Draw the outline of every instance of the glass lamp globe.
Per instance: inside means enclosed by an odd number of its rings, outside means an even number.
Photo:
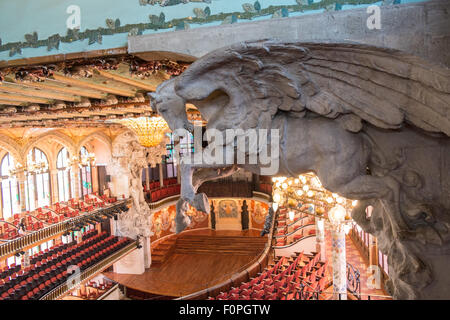
[[[294,211],[289,211],[289,218],[291,222],[292,220],[293,222],[295,215]]]
[[[337,205],[335,206],[329,210],[328,215],[328,217],[333,224],[339,224],[345,221],[346,213],[346,209],[340,205]]]
[[[273,196],[273,200],[275,204],[276,202],[278,205],[281,201],[281,195],[279,193],[275,193]]]
[[[272,208],[274,212],[276,212],[278,208],[278,203],[274,202],[272,204]]]

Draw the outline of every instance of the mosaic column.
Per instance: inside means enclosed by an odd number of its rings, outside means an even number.
[[[345,234],[344,229],[342,224],[337,225],[333,225],[331,230],[332,244],[332,256],[333,278],[333,298],[336,300],[340,299],[343,300],[347,300],[347,285],[346,262],[346,245]]]
[[[325,238],[324,223],[324,219],[322,218],[317,217],[315,218],[316,236],[316,251],[321,253],[320,254],[322,260],[326,257],[325,252]]]

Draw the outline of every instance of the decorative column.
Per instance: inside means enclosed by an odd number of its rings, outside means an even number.
[[[148,168],[149,164],[153,166],[160,162],[162,157],[166,152],[166,148],[167,140],[161,141],[159,145],[152,147],[144,147],[137,141],[135,135],[130,132],[125,132],[117,137],[113,145],[112,164],[112,170],[117,175],[122,175],[126,176],[129,183],[125,186],[128,188],[131,199],[131,206],[128,211],[121,213],[118,217],[115,227],[115,233],[120,236],[125,236],[134,239],[139,239],[138,249],[129,254],[114,264],[114,270],[116,273],[139,274],[143,273],[145,269],[151,267],[151,261],[150,238],[153,234],[152,230],[151,219],[152,212],[145,200],[142,185],[142,181],[143,169]]]
[[[92,188],[93,192],[99,192],[98,175],[98,167],[95,165],[91,165],[92,175]]]
[[[163,170],[162,163],[160,163],[158,164],[159,168],[159,174],[160,186],[162,187],[164,186],[163,177]]]
[[[324,223],[324,219],[319,217],[315,218],[316,238],[316,251],[319,252],[322,259],[326,256],[325,253],[325,236]]]
[[[26,210],[26,202],[25,183],[25,178],[26,180],[25,172],[21,171],[17,176],[17,182],[19,185],[20,199],[20,203],[19,203],[21,211],[21,212],[25,212]]]
[[[150,190],[150,168],[148,165],[145,169],[146,181],[146,189],[149,190]]]
[[[71,172],[72,178],[71,176],[73,194],[73,198],[75,198],[79,199],[81,194],[80,186],[79,173],[79,169],[78,165],[74,164],[73,166],[72,164]]]
[[[51,171],[50,169],[51,185],[51,191],[52,195],[51,196],[52,204],[55,203],[59,202],[58,184],[57,173],[58,175],[58,170],[56,169],[52,169]]]
[[[333,298],[336,300],[347,300],[347,277],[346,249],[344,225],[346,214],[346,210],[342,206],[338,205],[329,210],[328,216],[331,224],[332,252],[333,283]]]

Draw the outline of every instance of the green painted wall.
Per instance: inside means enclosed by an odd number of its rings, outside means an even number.
[[[175,31],[182,29],[193,28],[264,19],[289,17],[326,11],[343,10],[367,6],[371,4],[381,5],[385,4],[415,2],[419,0],[258,0],[254,2],[249,0],[117,0],[113,1],[101,0],[20,0],[12,1],[0,0],[0,60],[8,60],[57,54],[106,49],[126,46],[128,35]],[[67,21],[72,22],[69,26],[74,26],[73,11],[68,11],[69,6],[77,6],[80,11],[80,28],[75,30],[68,29]]]

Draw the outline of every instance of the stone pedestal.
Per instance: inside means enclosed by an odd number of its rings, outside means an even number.
[[[141,246],[143,248],[137,249],[125,256],[113,265],[113,269],[115,273],[122,274],[143,274],[145,271],[145,246]]]
[[[144,266],[146,269],[151,267],[151,252],[150,241],[150,237],[144,237],[142,238],[141,239],[141,244],[144,250]]]

